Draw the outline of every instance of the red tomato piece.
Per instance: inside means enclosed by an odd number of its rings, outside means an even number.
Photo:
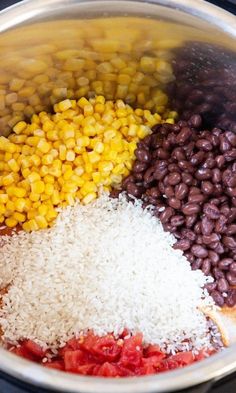
[[[63,371],[65,370],[64,363],[64,362],[60,360],[56,360],[54,361],[53,361],[45,363],[40,363],[44,366],[48,368],[54,369],[58,370]]]
[[[145,352],[145,357],[150,357],[154,356],[154,355],[159,357],[160,360],[164,359],[166,356],[166,354],[165,353],[161,351],[159,346],[154,344],[155,345],[150,345],[145,349],[144,354]]]
[[[142,356],[143,356],[142,344],[142,340],[143,336],[139,333],[125,340],[124,339],[124,344],[122,348],[120,362],[121,365],[132,369],[141,365]]]
[[[30,353],[37,358],[42,359],[45,355],[46,351],[39,345],[34,342],[35,341],[29,340],[25,340],[22,344],[23,347]]]
[[[192,352],[190,351],[186,352],[182,352],[178,353],[175,355],[170,356],[167,360],[169,361],[173,361],[178,363],[178,365],[183,366],[188,365],[194,362],[194,356]]]
[[[118,366],[114,364],[107,362],[106,362],[101,366],[100,366],[99,370],[98,370],[96,375],[98,376],[109,377],[115,377],[120,376],[120,371]]]
[[[99,358],[109,362],[116,361],[119,356],[121,352],[121,348],[113,337],[105,336],[107,337],[104,337],[98,338],[97,342],[93,348],[93,352],[94,354],[99,356]]]
[[[64,357],[65,369],[66,371],[77,372],[79,366],[86,364],[88,361],[88,357],[86,353],[85,353],[81,350],[77,350],[73,351],[71,350],[67,350],[66,352],[65,350]]]
[[[35,362],[35,357],[25,348],[21,345],[18,347],[12,348],[10,352],[11,352],[19,356],[32,361],[34,360]]]
[[[78,365],[77,372],[78,374],[85,375],[94,375],[93,372],[94,369],[97,365],[94,363],[90,364],[87,364],[79,366]]]

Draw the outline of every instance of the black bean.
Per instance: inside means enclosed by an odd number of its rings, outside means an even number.
[[[218,265],[219,269],[224,270],[228,270],[230,266],[233,262],[233,259],[231,258],[225,258],[221,259]]]
[[[216,304],[221,307],[224,305],[224,298],[220,293],[219,291],[215,290],[214,289],[211,293],[211,295]]]
[[[215,183],[219,183],[221,180],[221,176],[222,176],[221,172],[218,168],[214,168],[212,171],[212,182]]]
[[[144,172],[147,168],[147,164],[143,162],[137,161],[136,161],[133,166],[133,172],[136,173]]]
[[[208,257],[210,258],[211,262],[212,265],[215,266],[218,264],[219,260],[220,259],[218,254],[214,251],[213,250],[209,250],[208,253]]]
[[[217,283],[215,282],[211,283],[209,283],[205,285],[205,287],[208,291],[210,293],[217,288]]]
[[[186,226],[187,228],[191,228],[193,226],[197,219],[197,214],[194,214],[190,216],[186,216],[186,222],[185,220]]]
[[[235,250],[236,246],[236,240],[231,236],[223,236],[223,237],[222,241],[225,246],[230,249]]]
[[[201,269],[205,276],[206,274],[206,276],[209,275],[211,268],[211,262],[209,258],[205,258],[202,263]]]
[[[217,287],[218,291],[224,293],[222,292],[227,292],[229,288],[229,285],[226,279],[224,278],[220,278],[217,283]]]
[[[185,172],[183,173],[182,174],[182,179],[183,183],[184,183],[189,186],[190,185],[192,184],[193,180],[193,176],[190,174]]]
[[[154,180],[154,176],[155,170],[156,170],[154,166],[153,166],[149,168],[148,168],[144,175],[144,179],[145,183],[149,184],[150,183]],[[164,171],[163,176],[160,178],[163,178],[167,172],[167,171],[166,169],[166,173],[164,169],[163,169]]]
[[[236,275],[231,273],[232,272],[228,272],[227,274],[226,272],[226,277],[230,285],[235,286],[236,286]]]
[[[198,139],[198,141],[196,143],[196,147],[201,150],[206,151],[211,151],[212,149],[212,144],[206,139]]]
[[[208,245],[214,242],[218,242],[220,240],[220,236],[218,234],[214,233],[210,234],[212,235],[204,235],[202,238],[204,244]]]
[[[200,206],[198,204],[194,203],[189,203],[185,204],[182,208],[183,213],[188,216],[192,216],[194,214],[199,213],[200,209]]]
[[[203,208],[203,211],[209,219],[216,220],[220,217],[220,212],[217,206],[214,205],[209,203],[206,203]]]
[[[126,187],[128,194],[130,194],[134,196],[135,197],[140,198],[144,190],[143,191],[143,187],[136,185],[135,183],[129,182]]]
[[[210,169],[206,168],[199,168],[195,173],[195,177],[199,180],[206,180],[212,178],[212,171]]]
[[[214,223],[209,217],[205,216],[202,218],[201,225],[201,230],[203,235],[210,235],[212,232],[214,228]]]
[[[162,213],[161,211],[160,218],[160,219],[163,224],[168,222],[171,217],[174,213],[174,211],[171,207],[167,207]]]
[[[229,271],[230,269],[230,273],[232,273],[234,275],[236,275],[236,262],[232,262],[234,263],[231,263],[230,267]]]
[[[235,235],[236,233],[236,224],[232,224],[228,226],[226,230],[226,234],[229,235]]]
[[[196,259],[191,265],[192,270],[196,270],[200,269],[202,265],[202,261],[204,261],[200,258],[196,258]]]
[[[203,194],[199,193],[193,195],[189,195],[188,202],[192,204],[200,204],[205,200],[205,196]],[[199,207],[199,212],[200,210],[200,205]]]
[[[200,127],[202,123],[202,119],[200,115],[196,114],[196,115],[191,116],[189,120],[190,125],[194,127],[194,128],[198,128]],[[202,95],[202,92],[201,93]]]
[[[202,181],[201,184],[201,189],[203,193],[207,195],[211,195],[213,193],[214,189],[214,185],[209,181]]]
[[[171,197],[168,202],[170,207],[174,208],[175,209],[179,209],[181,208],[181,204],[180,200],[174,197]]]
[[[227,228],[227,226],[226,228],[227,219],[224,215],[220,215],[219,219],[216,221],[215,226],[215,231],[220,234],[225,232]]]
[[[197,257],[202,258],[206,258],[208,256],[208,252],[206,248],[200,245],[193,245],[191,248],[192,253]]]
[[[229,142],[232,146],[236,147],[236,134],[234,132],[226,131],[225,134],[225,136]]]
[[[172,186],[166,186],[164,192],[165,195],[169,198],[174,197],[175,194],[174,189]]]
[[[178,185],[176,184],[180,183],[181,179],[181,175],[177,172],[174,172],[169,174],[167,180],[168,178],[168,183],[171,185]]]
[[[175,197],[180,200],[183,200],[186,196],[188,193],[188,187],[185,183],[181,183],[177,185],[176,184],[175,191]]]
[[[229,307],[233,307],[236,303],[236,289],[229,289],[228,294],[228,295],[225,301],[227,306]]]
[[[212,271],[215,278],[217,280],[221,278],[225,278],[225,276],[224,272],[216,267],[214,267]]]
[[[205,157],[205,153],[203,151],[199,151],[199,152],[193,155],[190,160],[191,164],[195,166],[201,164]]]
[[[215,158],[218,168],[220,169],[224,166],[225,162],[225,159],[223,155],[219,155]]]
[[[183,144],[187,142],[190,137],[191,137],[192,133],[191,129],[188,127],[183,127],[180,132],[176,135],[176,143],[179,144]]]
[[[140,149],[140,148],[135,150],[135,155],[140,162],[149,163],[151,159],[151,155],[147,149]]]
[[[227,170],[223,171],[222,178],[223,183],[228,187],[236,187],[236,173],[230,170],[231,169],[225,169]]]
[[[185,220],[185,218],[181,215],[175,215],[171,217],[171,225],[178,227],[178,226],[182,226],[184,224]]]
[[[188,250],[189,249],[191,245],[189,240],[187,239],[183,239],[179,240],[175,243],[173,247],[174,249],[178,249],[184,251]]]
[[[160,147],[160,148],[157,149],[156,152],[155,156],[159,158],[160,159],[168,159],[170,156],[170,152],[169,154],[168,150],[164,149]]]

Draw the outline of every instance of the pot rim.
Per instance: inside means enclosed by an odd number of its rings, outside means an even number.
[[[236,344],[231,347],[205,360],[185,368],[155,375],[143,377],[131,377],[122,379],[90,377],[64,373],[43,367],[16,356],[0,347],[0,369],[5,373],[20,380],[36,386],[54,390],[75,393],[156,393],[160,392],[164,393],[183,389],[213,380],[217,380],[235,371],[236,371],[236,358],[235,356]],[[0,12],[0,33],[5,31],[28,20],[36,18],[46,14],[50,10],[58,9],[69,5],[68,4],[80,6],[86,3],[86,7],[93,6],[96,2],[105,7],[108,3],[112,6],[113,13],[116,9],[129,10],[135,6],[141,10],[142,15],[147,14],[150,9],[154,9],[157,5],[166,7],[173,10],[178,10],[198,19],[209,23],[223,31],[229,35],[236,38],[236,17],[225,11],[211,4],[207,3],[203,0],[182,0],[180,5],[180,0],[121,0],[117,1],[111,0],[67,0],[67,4],[62,0],[25,0]]]

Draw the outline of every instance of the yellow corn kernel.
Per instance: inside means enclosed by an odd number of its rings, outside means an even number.
[[[44,194],[45,192],[45,194],[50,196],[53,195],[54,189],[54,188],[53,184],[47,183],[45,186]]]
[[[98,152],[92,151],[88,153],[88,156],[90,163],[94,164],[95,163],[99,162],[101,157],[100,154],[96,153]]]
[[[83,108],[87,105],[90,105],[89,101],[84,97],[83,97],[79,99],[77,103],[80,108],[85,109]]]
[[[18,198],[22,198],[26,196],[26,189],[21,187],[12,187],[12,195],[17,197]]]
[[[82,199],[82,202],[86,205],[90,203],[97,198],[97,196],[96,192],[92,192],[88,194]]]
[[[47,139],[51,141],[57,141],[58,139],[58,131],[56,130],[49,130],[47,133]]]
[[[16,160],[12,158],[12,159],[9,160],[8,163],[9,168],[14,172],[17,172],[15,173],[19,172],[20,168]]]
[[[6,206],[4,204],[0,203],[0,215],[4,215],[6,211]]]
[[[93,111],[93,106],[91,104],[87,104],[89,105],[85,105],[83,108],[84,114],[84,116],[89,116],[93,114],[94,110]]]
[[[21,212],[23,212],[26,206],[26,202],[24,198],[16,198],[18,199],[14,202],[16,211]]]
[[[54,192],[52,196],[51,195],[51,200],[53,205],[58,205],[61,201],[60,195],[58,190],[54,190]]]
[[[2,204],[6,204],[8,200],[8,194],[4,193],[0,194],[0,203]]]
[[[40,194],[33,193],[31,192],[29,196],[29,199],[33,202],[38,202],[36,201],[40,200]]]
[[[165,120],[166,123],[173,124],[175,123],[175,120],[173,118],[169,118]]]
[[[66,157],[67,149],[65,145],[60,145],[59,148],[59,157],[61,161],[65,161],[66,159]]]
[[[54,158],[53,156],[49,154],[46,154],[42,156],[41,160],[43,165],[51,165],[53,162]]]
[[[7,186],[13,183],[14,183],[15,180],[13,174],[11,173],[2,177],[2,184],[3,186]]]
[[[76,182],[72,181],[68,181],[70,180],[66,181],[62,187],[62,192],[69,193],[73,193],[77,191],[77,186]]]
[[[41,229],[46,229],[48,227],[48,223],[44,216],[40,215],[39,215],[35,217],[35,220],[40,230]]]
[[[85,136],[95,136],[96,134],[96,127],[95,129],[94,125],[91,125],[89,124],[85,126],[83,130]],[[77,139],[77,144],[78,142],[78,141]],[[81,138],[77,138],[79,139]]]
[[[66,193],[64,198],[67,204],[71,206],[72,205],[75,203],[75,198],[74,194],[68,193]]]
[[[40,157],[35,154],[33,154],[30,158],[31,161],[34,166],[37,167],[40,165],[41,161]]]
[[[21,169],[23,170],[21,171],[23,176],[25,179],[29,177],[28,176],[32,173],[31,172],[29,168],[23,168],[25,169]]]
[[[12,218],[16,220],[18,222],[23,222],[27,219],[26,218],[25,214],[23,214],[19,212],[14,212],[12,216]]]
[[[32,183],[31,184],[31,190],[33,194],[41,194],[43,193],[45,189],[45,185],[43,181],[41,180],[37,180],[39,181],[36,181]]]
[[[69,139],[65,140],[65,144],[67,149],[72,149],[76,146],[76,142],[74,138],[67,138]]]
[[[34,220],[36,219],[32,219],[28,221],[29,231],[35,231],[39,229],[39,227],[36,221]]]
[[[46,218],[47,221],[51,221],[55,219],[57,216],[57,212],[53,209],[48,209],[48,211],[45,218]]]
[[[13,128],[13,131],[17,134],[21,134],[23,130],[24,131],[26,129],[27,125],[27,123],[23,121],[18,122]]]
[[[6,218],[5,223],[7,227],[12,228],[13,228],[17,225],[18,221],[16,219],[12,218]]]
[[[39,143],[38,141],[37,149],[41,151],[41,152],[45,154],[48,153],[51,148],[51,144],[49,143],[44,139],[40,139]]]
[[[49,174],[48,174],[44,176],[44,180],[45,184],[54,184],[55,180],[53,176]]]
[[[151,131],[150,127],[142,125],[141,125],[138,130],[137,134],[140,139],[142,139],[148,135],[152,134],[151,133]]]
[[[101,172],[110,173],[108,172],[112,171],[113,167],[114,166],[112,162],[106,161],[102,161],[104,162],[99,162],[98,167],[99,171]]]
[[[44,216],[45,216],[48,210],[48,206],[45,204],[40,204],[39,208],[38,206],[38,211],[39,215]]]
[[[89,181],[87,182],[81,187],[80,191],[83,196],[85,196],[90,193],[95,193],[97,190],[97,186],[93,183],[95,182]]]
[[[92,177],[93,180],[96,185],[99,185],[101,183],[102,177],[100,172],[93,172]]]
[[[68,167],[70,168],[66,169],[63,175],[64,180],[68,180],[72,177],[73,173],[73,171],[71,167]]]
[[[55,110],[56,113],[58,111],[63,112],[67,110],[72,107],[72,105],[71,100],[67,99],[63,101],[62,101],[56,105],[55,106],[56,109]]]
[[[68,150],[66,154],[66,160],[72,162],[75,160],[75,152],[72,150]]]
[[[39,174],[40,173],[35,172],[31,172],[28,176],[27,178],[30,183],[37,182],[35,181],[41,180],[41,178]]]

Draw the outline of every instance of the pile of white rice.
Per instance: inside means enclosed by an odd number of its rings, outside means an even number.
[[[140,202],[130,203],[122,195],[119,200],[104,195],[88,206],[77,204],[61,211],[53,228],[32,233],[21,232],[10,237],[5,237],[1,253],[0,267],[1,271],[0,287],[5,287],[10,284],[8,291],[3,297],[3,304],[0,313],[0,320],[5,340],[14,342],[23,338],[29,338],[44,346],[55,348],[62,345],[72,337],[91,330],[100,336],[112,331],[116,336],[126,328],[133,332],[142,332],[147,343],[156,343],[169,351],[210,346],[210,336],[206,319],[198,307],[214,305],[212,299],[202,287],[212,279],[205,277],[201,271],[192,271],[189,264],[181,251],[175,250],[171,247],[175,240],[173,236],[163,231],[161,223],[147,210],[143,210]]]

